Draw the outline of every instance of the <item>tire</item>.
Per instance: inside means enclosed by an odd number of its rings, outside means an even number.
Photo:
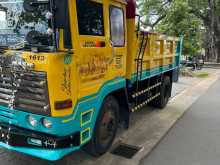
[[[98,116],[93,134],[93,136],[91,140],[85,145],[83,149],[89,154],[96,157],[100,156],[104,154],[108,151],[112,144],[114,140],[116,135],[119,122],[119,105],[117,101],[114,97],[110,96],[104,100],[100,110],[99,116]]]
[[[154,100],[150,103],[151,106],[162,109],[165,108],[169,100],[171,92],[172,86],[171,82],[170,77],[166,76],[163,79],[163,80],[160,90],[160,96],[159,96]]]

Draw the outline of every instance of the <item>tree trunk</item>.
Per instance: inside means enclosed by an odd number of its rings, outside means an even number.
[[[220,63],[220,40],[216,42],[216,49],[217,59],[217,63]]]

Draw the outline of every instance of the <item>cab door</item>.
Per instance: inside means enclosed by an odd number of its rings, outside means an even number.
[[[80,98],[91,95],[98,92],[105,82],[109,82],[110,80],[114,79],[112,70],[112,49],[110,49],[109,43],[108,20],[107,16],[108,14],[108,10],[106,6],[107,1],[99,0],[75,0],[75,14],[73,12],[73,19],[75,15],[76,20],[75,26],[71,29],[76,29],[74,39],[75,37],[75,56],[76,66],[78,74],[77,79],[79,88],[79,92],[78,97]]]
[[[118,1],[90,0],[76,0],[69,3],[73,5],[74,13],[72,10],[72,29],[74,36],[72,36],[74,43],[74,57],[76,64],[77,76],[77,80],[79,85],[78,98],[81,98],[98,92],[105,82],[110,82],[118,77],[125,77],[125,69],[126,61],[125,57],[126,51],[126,35],[125,12],[125,4]]]

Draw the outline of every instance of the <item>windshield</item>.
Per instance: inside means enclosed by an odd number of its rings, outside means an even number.
[[[0,46],[12,46],[18,44],[28,42],[26,43],[31,44],[27,37],[28,35],[30,38],[30,32],[36,36],[37,33],[39,38],[44,38],[44,42],[39,42],[38,40],[35,44],[45,45],[50,46],[51,44],[50,40],[47,33],[48,33],[49,25],[48,20],[46,17],[46,15],[48,11],[48,4],[46,5],[39,5],[37,9],[32,12],[27,12],[24,8],[24,1],[26,0],[0,0]],[[39,37],[39,33],[41,37]]]

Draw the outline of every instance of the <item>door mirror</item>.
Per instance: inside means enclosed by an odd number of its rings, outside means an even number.
[[[44,5],[48,5],[49,4],[49,0],[39,0],[41,1],[37,0],[24,0],[23,6],[24,10],[28,12],[32,12],[36,11],[39,7],[39,6]]]
[[[60,28],[65,29],[65,27],[66,27],[68,23],[67,19],[69,19],[68,13],[68,9],[67,0],[55,0],[55,26],[56,28]]]
[[[55,28],[58,29],[64,29],[64,47],[70,49],[68,48],[72,48],[71,36],[70,25],[70,21],[68,5],[68,1],[66,0],[54,0],[55,6],[55,10],[54,15],[55,13]]]

